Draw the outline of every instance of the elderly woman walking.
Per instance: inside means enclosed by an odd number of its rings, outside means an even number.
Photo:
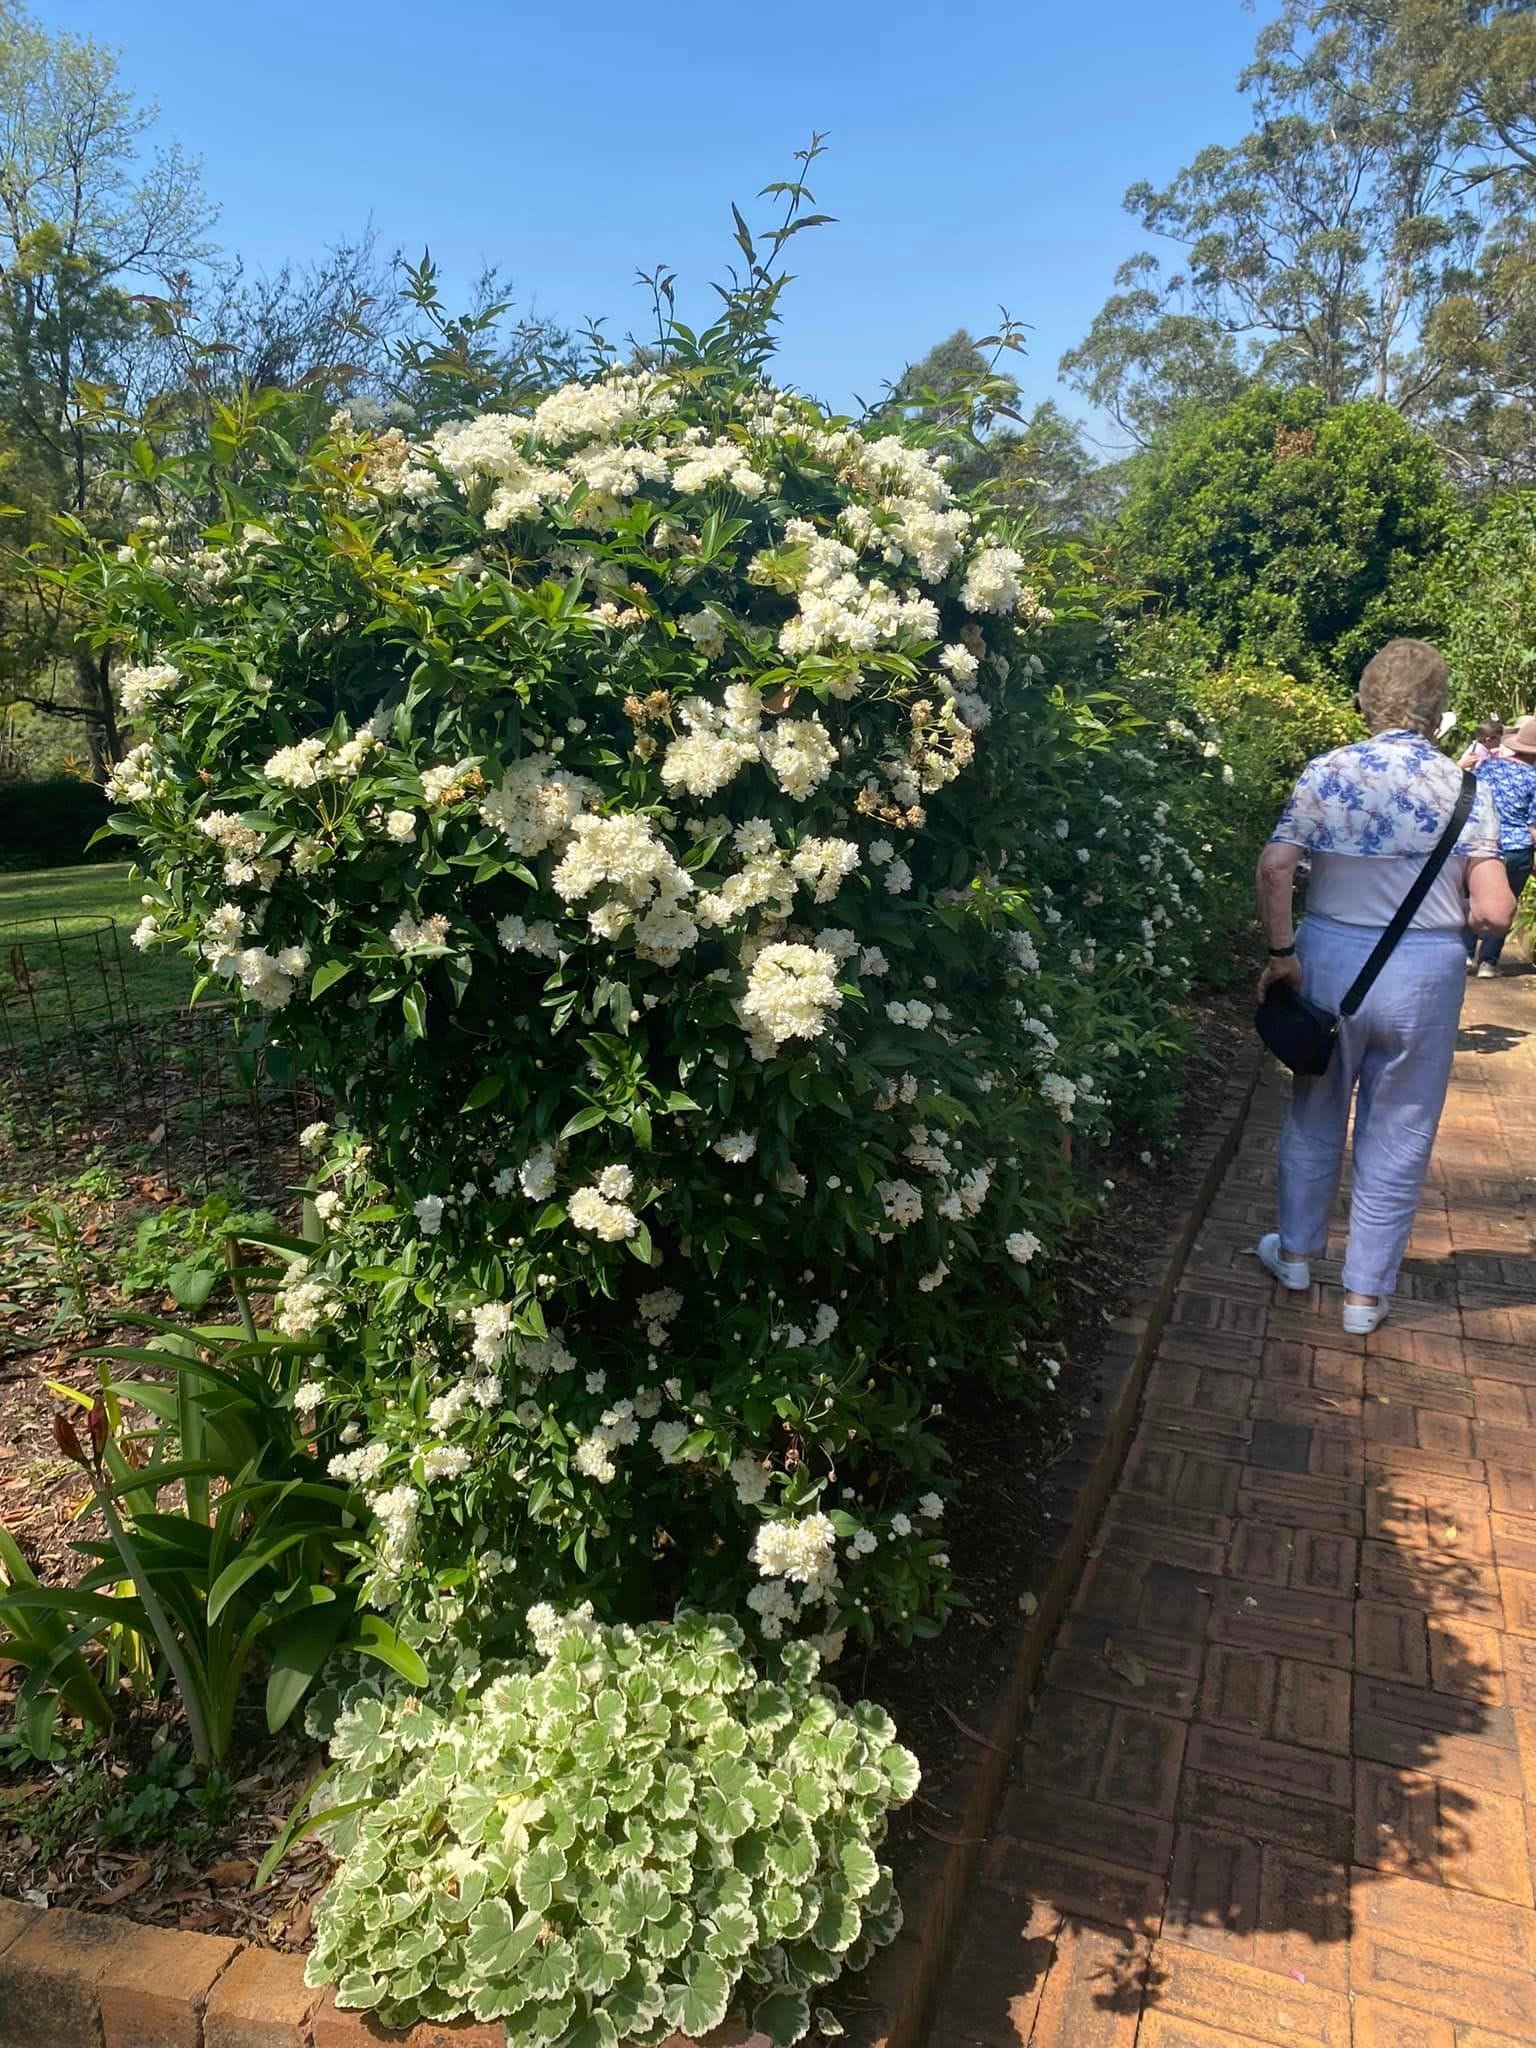
[[[1343,1016],[1325,1072],[1298,1076],[1279,1144],[1278,1229],[1260,1240],[1256,1255],[1281,1284],[1296,1291],[1310,1286],[1309,1260],[1325,1252],[1353,1101],[1355,1122],[1349,1232],[1343,1271],[1345,1331],[1366,1335],[1384,1320],[1409,1238],[1448,1084],[1465,982],[1464,930],[1491,935],[1507,930],[1515,908],[1500,852],[1492,792],[1480,783],[1465,823],[1403,935],[1353,1014]],[[1313,760],[1304,771],[1258,863],[1257,888],[1270,959],[1260,982],[1261,1000],[1275,983],[1288,983],[1310,1001],[1335,1013],[1451,823],[1462,793],[1462,771],[1431,744],[1445,706],[1447,671],[1438,651],[1421,641],[1398,640],[1383,648],[1360,677],[1359,705],[1372,737]],[[1293,925],[1293,885],[1303,852],[1311,859],[1306,914],[1298,935]]]

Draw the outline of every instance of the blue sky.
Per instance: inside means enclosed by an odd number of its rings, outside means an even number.
[[[161,130],[203,158],[207,189],[222,205],[219,239],[260,268],[312,254],[372,218],[385,240],[415,254],[428,243],[450,279],[467,277],[486,259],[510,272],[521,300],[569,321],[601,311],[617,333],[644,318],[634,270],[662,258],[680,273],[680,312],[702,312],[731,252],[728,205],[783,175],[813,127],[830,133],[813,188],[838,225],[800,239],[781,362],[786,377],[838,405],[866,396],[958,324],[985,333],[1001,304],[1033,325],[1028,362],[1014,367],[1030,399],[1057,394],[1056,360],[1085,330],[1141,235],[1120,201],[1132,178],[1166,178],[1206,141],[1233,139],[1245,125],[1234,82],[1263,17],[1233,0],[1094,0],[1091,5],[839,0],[793,10],[675,0],[665,9],[597,1],[560,11],[515,0],[315,0],[209,14],[205,0],[33,0],[46,23],[122,47],[125,78],[161,106]]]

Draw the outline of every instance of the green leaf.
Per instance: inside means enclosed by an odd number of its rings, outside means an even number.
[[[853,1840],[844,1843],[839,1853],[838,1862],[851,1895],[855,1899],[861,1898],[874,1888],[880,1873],[880,1866],[873,1852],[861,1841]]]
[[[664,2003],[662,1991],[650,1967],[638,1959],[605,1999],[605,2007],[623,2037],[636,2037],[646,2030],[660,2017]]]
[[[526,1906],[532,1911],[543,1912],[550,1906],[555,1886],[568,1874],[565,1853],[553,1843],[545,1843],[533,1849],[525,1859],[517,1875],[517,1889]],[[558,1997],[566,1987],[562,1984],[559,1988],[548,1993],[552,1997]]]
[[[894,1744],[883,1750],[879,1759],[880,1766],[889,1779],[895,1803],[905,1804],[915,1796],[921,1781],[921,1769],[915,1756],[903,1746]]]
[[[218,1276],[217,1269],[210,1265],[188,1260],[172,1267],[167,1275],[169,1291],[179,1306],[190,1311],[195,1311],[203,1307],[213,1290]]]
[[[574,1951],[577,1989],[595,1996],[602,1996],[622,1980],[630,1966],[629,1953],[623,1946],[611,1940],[600,1928],[582,1927],[575,1936]]]
[[[409,1038],[417,1040],[424,1038],[426,1034],[426,994],[419,985],[414,984],[407,988],[402,997],[402,1006]]]
[[[620,1940],[631,1940],[640,1936],[647,1923],[661,1921],[670,1909],[672,1899],[654,1873],[627,1870],[621,1876],[612,1894],[610,1925],[612,1934]]]
[[[767,2036],[775,2048],[792,2048],[809,2032],[811,2016],[808,1996],[802,1992],[779,1988],[753,2007],[751,2029]]]
[[[427,1666],[417,1651],[380,1615],[369,1613],[362,1616],[351,1640],[360,1653],[383,1663],[416,1686],[426,1686],[430,1676]]]
[[[484,1076],[470,1092],[463,1103],[461,1113],[466,1113],[483,1107],[496,1099],[504,1089],[506,1077],[503,1072]]]
[[[333,960],[322,964],[314,973],[310,980],[308,994],[312,1002],[352,972],[353,963],[349,961]]]
[[[506,1900],[500,1897],[483,1901],[472,1914],[465,1946],[465,1959],[476,1972],[492,1979],[505,1978],[514,1975],[538,1943],[543,1929],[542,1914],[530,1911],[516,1919]]]
[[[731,1979],[718,1960],[706,1956],[697,1958],[683,1983],[666,1987],[664,2011],[669,2025],[690,2039],[698,2041],[724,2022],[730,2003]]]
[[[564,1142],[575,1136],[604,1122],[608,1112],[600,1105],[590,1105],[571,1117],[559,1133],[560,1142]]]
[[[545,2003],[562,1998],[573,1982],[575,1975],[575,1961],[570,1945],[557,1937],[535,1947],[524,1965],[523,1978],[534,1997]]]
[[[308,1690],[335,1645],[345,1623],[345,1610],[338,1602],[306,1609],[267,1633],[263,1640],[270,1660],[266,1696],[266,1713],[269,1730],[275,1732],[284,1726]]]
[[[605,2009],[597,2008],[575,2026],[564,2038],[560,2048],[614,2048],[619,2039],[618,2027]]]

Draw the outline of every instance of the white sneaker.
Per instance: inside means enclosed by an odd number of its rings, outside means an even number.
[[[1483,979],[1496,978],[1497,969],[1494,963],[1488,960],[1484,960],[1478,964],[1476,971],[1476,978]]]
[[[1474,975],[1478,962],[1473,954],[1468,954],[1466,960],[1466,971],[1468,975]]]
[[[1310,1268],[1307,1259],[1282,1258],[1279,1232],[1271,1232],[1262,1237],[1254,1248],[1254,1253],[1269,1272],[1289,1291],[1304,1291],[1310,1287]]]
[[[1373,1333],[1388,1316],[1391,1302],[1385,1298],[1380,1298],[1372,1305],[1344,1303],[1342,1313],[1342,1325],[1345,1333],[1367,1336]]]

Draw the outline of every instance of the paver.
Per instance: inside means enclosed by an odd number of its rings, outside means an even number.
[[[1196,1243],[1147,1382],[1143,1412],[1021,1742],[1017,1770],[966,1914],[964,1952],[933,2020],[937,2048],[1473,2048],[1536,2045],[1536,1172],[1536,975],[1469,987],[1467,1021],[1508,1025],[1496,1051],[1459,1052],[1431,1180],[1391,1319],[1367,1341],[1338,1328],[1338,1241],[1305,1296],[1272,1294],[1243,1255],[1263,1223],[1284,1085],[1268,1080]]]

